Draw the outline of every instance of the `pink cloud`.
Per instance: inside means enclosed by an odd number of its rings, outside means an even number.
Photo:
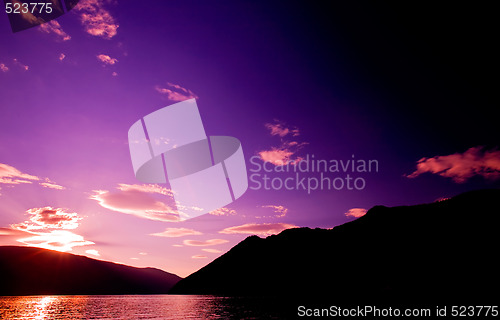
[[[257,153],[262,161],[271,163],[277,166],[292,164],[296,164],[303,159],[300,157],[293,157],[306,143],[287,139],[290,137],[296,137],[300,135],[299,129],[295,127],[291,128],[287,127],[285,123],[275,119],[273,123],[266,123],[264,126],[268,129],[271,136],[276,136],[280,137],[280,147],[272,147],[266,150],[262,150]]]
[[[42,186],[46,188],[54,189],[59,190],[63,190],[66,188],[62,186],[54,183],[48,182],[41,182],[43,183],[38,183]]]
[[[358,218],[365,215],[367,212],[367,210],[363,208],[351,208],[353,209],[349,209],[346,213],[345,211],[345,216],[350,217]]]
[[[70,212],[66,209],[49,207],[33,208],[25,211],[31,215],[29,219],[21,223],[10,225],[11,232],[22,232],[22,234],[11,234],[17,236],[15,240],[26,245],[60,251],[71,251],[73,247],[91,245],[95,243],[85,240],[83,236],[74,233],[67,230],[72,230],[78,228],[81,218],[76,212]]]
[[[104,208],[117,212],[134,215],[138,217],[159,221],[180,221],[179,212],[172,206],[155,198],[154,194],[163,195],[165,200],[169,199],[173,201],[172,194],[169,189],[155,185],[136,185],[120,184],[117,188],[119,192],[112,192],[105,190],[94,190],[94,194],[89,198],[95,200]]]
[[[59,40],[66,41],[70,40],[71,36],[67,34],[56,20],[51,20],[51,21],[41,24],[39,28],[40,31],[50,34],[55,34]]]
[[[189,246],[211,246],[223,244],[228,242],[228,240],[220,239],[212,239],[203,241],[199,240],[184,240],[183,243],[184,245]]]
[[[11,225],[11,228],[23,231],[27,231],[49,229],[67,229],[65,230],[76,229],[79,225],[79,221],[83,219],[77,215],[79,214],[72,212],[68,212],[67,209],[59,208],[55,208],[48,206],[49,207],[37,208],[33,208],[26,211],[30,216],[29,220],[22,223]]]
[[[11,166],[6,164],[0,163],[0,184],[12,184],[29,183],[33,183],[30,181],[37,181],[41,179],[36,176],[21,172],[21,171]]]
[[[249,234],[266,236],[281,233],[284,229],[297,228],[297,226],[291,224],[283,223],[267,223],[259,224],[253,223],[249,223],[243,225],[230,227],[226,228],[219,232],[225,234]]]
[[[174,101],[182,101],[191,99],[195,98],[196,99],[199,97],[190,90],[175,84],[167,82],[167,87],[165,87],[155,86],[155,90],[161,94],[166,95],[167,99]]]
[[[203,255],[193,255],[192,258],[195,259],[204,259],[208,257],[204,255]]]
[[[110,39],[116,36],[119,26],[116,22],[114,17],[102,6],[102,1],[96,0],[82,0],[75,6],[74,11],[79,13],[82,25],[83,25],[85,30],[88,34],[106,39]]]
[[[263,208],[267,208],[271,209],[276,213],[278,213],[273,217],[282,218],[280,217],[285,217],[289,209],[281,205],[266,205],[264,206],[260,206]]]
[[[150,235],[164,237],[181,237],[191,235],[201,235],[202,233],[198,231],[192,229],[182,228],[166,228],[163,232],[150,234]]]
[[[66,55],[63,53],[60,54],[58,59],[61,61],[65,59]]]
[[[0,71],[5,72],[6,72],[10,69],[3,63],[0,63]]]
[[[211,253],[222,253],[223,251],[211,248],[205,248],[200,250]]]
[[[488,179],[494,180],[500,178],[500,150],[486,150],[482,147],[478,146],[469,149],[463,153],[459,153],[443,156],[437,156],[430,158],[422,158],[417,163],[417,169],[406,177],[410,178],[414,178],[423,173],[428,172],[453,179],[456,183],[462,183],[474,176],[478,175]]]
[[[209,213],[210,215],[221,216],[225,216],[236,215],[237,213],[235,210],[224,207],[217,209],[210,212]]]
[[[108,55],[102,54],[100,54],[96,56],[98,60],[104,63],[105,64],[109,65],[113,65],[117,63],[119,61],[115,58],[112,58]]]

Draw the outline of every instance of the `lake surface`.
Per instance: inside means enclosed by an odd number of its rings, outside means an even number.
[[[284,312],[272,299],[258,298],[246,298],[193,295],[116,295],[112,296],[24,296],[0,297],[0,319],[69,319],[73,320],[80,319],[122,319],[126,320],[137,319],[281,319]],[[293,308],[293,304],[286,308]]]

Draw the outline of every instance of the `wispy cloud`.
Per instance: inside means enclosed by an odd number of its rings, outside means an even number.
[[[169,82],[167,82],[167,86],[155,86],[155,90],[161,94],[166,96],[168,100],[175,101],[182,101],[195,98],[196,99],[199,97],[190,90],[185,88],[184,88],[179,85],[174,84]]]
[[[65,59],[66,55],[64,53],[60,53],[59,58],[57,58],[61,61]]]
[[[96,256],[100,256],[99,252],[98,251],[94,249],[92,249],[84,251],[88,254]]]
[[[218,232],[220,233],[227,234],[249,234],[266,236],[281,233],[284,229],[297,228],[297,226],[291,224],[283,223],[265,223],[261,224],[253,223],[249,223],[244,225],[229,227],[224,229]]]
[[[273,216],[277,218],[285,217],[288,212],[288,208],[285,207],[281,205],[263,205],[265,206],[261,206],[261,208],[265,208],[272,209],[276,214]]]
[[[205,248],[200,250],[211,253],[222,253],[223,251],[211,248]]]
[[[276,147],[271,147],[270,149],[262,150],[257,153],[262,161],[271,163],[277,166],[297,163],[303,159],[294,155],[307,143],[296,141],[295,137],[299,136],[301,131],[296,127],[288,127],[285,122],[275,119],[273,123],[266,123],[264,126],[268,129],[271,136],[278,136],[280,139],[280,146]]]
[[[235,210],[224,207],[217,209],[210,212],[209,213],[210,215],[221,216],[227,216],[236,215],[237,213]]]
[[[179,213],[171,206],[153,197],[154,194],[166,196],[165,199],[173,199],[171,190],[154,184],[146,185],[140,185],[118,184],[118,191],[112,192],[105,190],[94,190],[94,194],[89,198],[95,200],[104,208],[117,212],[134,215],[138,217],[159,221],[179,221]]]
[[[203,255],[193,255],[192,258],[195,259],[204,259],[208,257],[204,255]]]
[[[100,54],[96,56],[98,60],[102,62],[107,65],[113,65],[117,63],[119,61],[115,58],[112,58],[108,55],[102,54]]]
[[[442,156],[437,156],[429,158],[422,158],[417,163],[417,169],[406,177],[410,178],[414,178],[425,172],[436,174],[449,178],[458,183],[462,183],[474,176],[482,176],[488,179],[495,180],[500,178],[500,150],[494,149],[486,151],[484,147],[478,146],[469,149],[463,153],[458,153]]]
[[[37,176],[25,173],[14,167],[6,164],[0,163],[0,184],[16,185],[21,184],[33,184],[33,182],[38,182],[39,185],[45,188],[57,189],[62,190],[66,188],[54,182],[47,178],[43,179]]]
[[[45,33],[51,34],[55,34],[58,40],[66,41],[71,39],[71,36],[67,34],[56,20],[53,20],[46,22],[41,17],[37,17],[32,14],[28,9],[28,11],[20,10],[19,17],[25,21],[33,26],[39,25],[38,30]],[[62,8],[52,1],[52,10],[56,11],[60,11],[62,14]],[[22,4],[21,2],[14,0],[13,3],[17,3]]]
[[[0,63],[0,71],[5,72],[9,71],[9,69],[4,63]]]
[[[55,183],[49,182],[40,182],[42,183],[38,183],[43,187],[53,189],[59,190],[63,190],[66,188],[63,186],[59,185]]]
[[[59,23],[55,20],[51,20],[50,22],[44,23],[40,25],[39,30],[46,33],[56,35],[57,39],[63,41],[67,41],[71,39],[71,36],[64,31]]]
[[[85,30],[88,34],[108,40],[116,36],[119,26],[116,21],[116,19],[112,16],[108,10],[103,7],[103,1],[95,0],[82,0],[75,6],[74,11],[78,13],[82,24]]]
[[[184,245],[189,246],[211,246],[223,244],[229,242],[228,240],[222,239],[211,239],[209,240],[204,240],[206,241],[198,240],[184,240],[183,243]]]
[[[0,184],[13,184],[28,183],[32,183],[32,181],[37,181],[41,179],[34,175],[24,173],[17,169],[12,166],[6,164],[0,163]]]
[[[29,70],[29,66],[24,64],[25,63],[22,63],[16,58],[13,59],[14,64],[20,68],[24,71],[28,71]]]
[[[365,215],[367,212],[367,210],[363,208],[352,208],[345,212],[345,216],[350,217],[358,218]]]
[[[192,235],[201,235],[202,233],[198,231],[192,229],[184,228],[166,228],[163,232],[150,234],[150,235],[162,237],[180,237]]]

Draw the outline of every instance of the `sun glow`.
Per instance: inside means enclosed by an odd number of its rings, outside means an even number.
[[[63,230],[55,230],[47,233],[36,233],[31,237],[19,239],[17,241],[25,244],[30,246],[42,248],[64,252],[71,251],[73,247],[78,246],[82,246],[95,244],[94,242],[88,241],[83,238],[83,236],[75,234],[69,231]]]

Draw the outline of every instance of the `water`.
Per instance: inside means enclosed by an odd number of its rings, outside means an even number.
[[[121,319],[125,320],[140,319],[269,319],[280,319],[284,317],[280,313],[284,311],[272,299],[223,297],[196,295],[116,295],[112,296],[24,296],[0,297],[0,319],[28,319],[39,320],[44,319],[57,320],[68,319],[72,320],[81,319]]]

